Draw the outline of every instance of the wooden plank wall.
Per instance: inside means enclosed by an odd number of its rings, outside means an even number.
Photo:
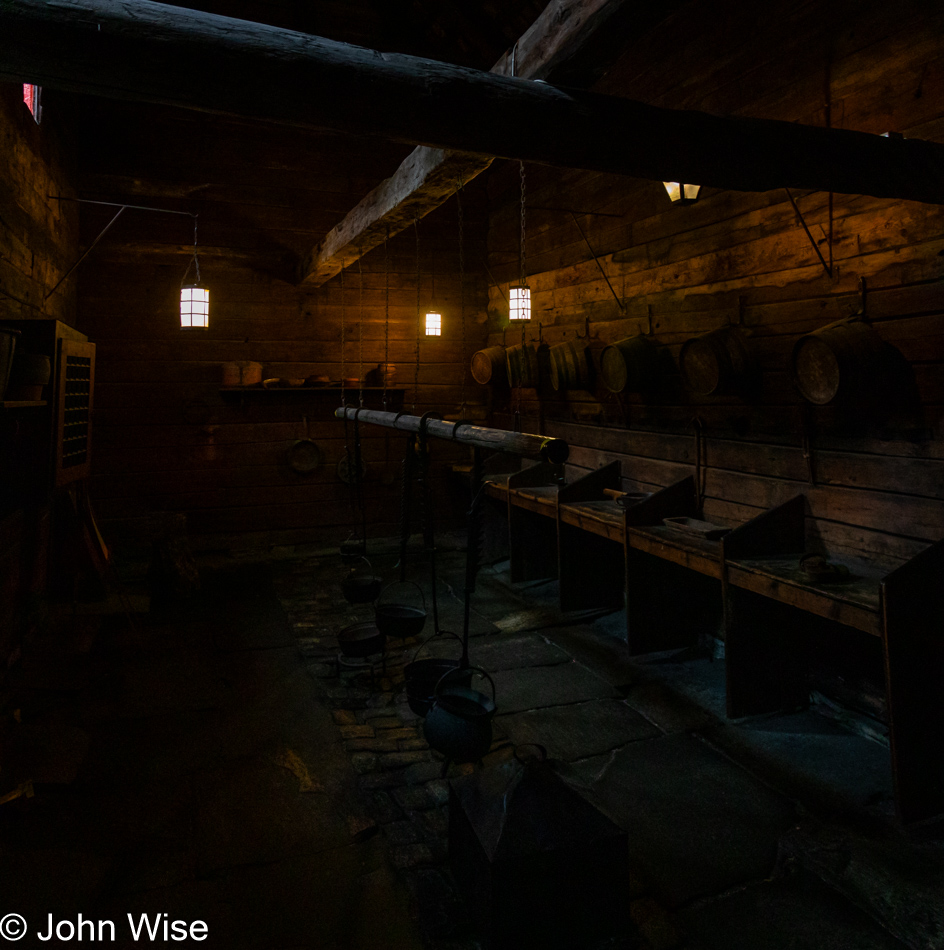
[[[49,200],[51,194],[73,195],[73,173],[66,150],[72,127],[57,95],[44,93],[43,123],[37,126],[23,100],[22,85],[0,84],[0,324],[6,319],[20,320],[53,317],[66,321],[74,319],[75,304],[74,281],[70,279],[57,294],[44,303],[46,295],[77,257],[78,219],[76,206]],[[45,581],[45,558],[49,535],[49,507],[5,494],[0,500],[0,661],[5,661],[13,649],[28,597],[41,591]],[[0,484],[8,485],[26,434],[35,418],[21,415],[38,410],[0,410]]]
[[[43,120],[38,127],[24,102],[22,85],[3,83],[0,87],[0,319],[55,318],[71,324],[75,318],[75,282],[72,277],[48,301],[43,300],[75,260],[78,240],[78,211],[74,204],[51,200],[50,195],[74,196],[74,166],[70,150],[72,135],[71,115],[61,96],[47,90],[43,94]]]
[[[386,153],[343,152],[346,140],[329,141],[225,123],[199,130],[197,118],[158,109],[164,132],[197,137],[192,155],[148,154],[149,131],[130,108],[118,155],[87,138],[83,148],[81,180],[84,195],[200,212],[200,268],[211,293],[210,329],[205,333],[181,333],[177,308],[179,287],[188,259],[189,219],[140,212],[116,227],[85,267],[81,283],[80,326],[98,346],[92,493],[106,529],[114,538],[147,530],[155,512],[186,512],[194,542],[206,547],[338,540],[350,529],[349,493],[335,472],[345,447],[343,424],[333,418],[339,393],[255,394],[241,400],[219,394],[223,362],[252,359],[263,364],[265,377],[341,376],[342,277],[316,289],[295,286],[292,263],[352,206],[380,170],[393,170],[397,160]],[[464,393],[469,402],[483,397],[468,373],[470,354],[485,342],[485,186],[466,190],[466,344],[459,323],[457,208],[454,200],[419,224],[422,308],[431,301],[430,267],[435,267],[435,297],[444,314],[443,338],[422,343],[416,411],[457,412]],[[363,324],[363,371],[384,361],[384,324],[389,283],[389,356],[397,371],[396,386],[406,388],[405,409],[412,409],[417,315],[416,238],[412,229],[363,259],[363,318],[360,314],[361,282],[356,265],[344,273],[345,375],[359,376],[358,325]],[[402,439],[370,426],[364,430],[364,455],[369,464],[368,519],[372,536],[395,534]],[[288,466],[288,449],[304,433],[303,416],[326,457],[322,469],[302,476]],[[439,485],[445,491],[446,464],[457,452],[445,445],[437,451]],[[92,113],[88,126],[102,136],[103,116]],[[83,227],[92,237],[101,217],[89,215]]]
[[[674,368],[682,343],[694,335],[732,323],[742,322],[764,373],[757,398],[697,397],[685,391],[675,370],[650,396],[614,397],[602,388],[553,400],[524,393],[525,425],[571,439],[573,465],[584,470],[616,457],[634,474],[626,484],[648,489],[693,471],[696,425],[705,433],[705,516],[733,525],[798,492],[807,491],[821,544],[831,551],[863,554],[893,566],[944,534],[944,212],[936,206],[851,195],[833,195],[832,276],[825,273],[783,190],[752,194],[705,188],[695,205],[672,206],[661,183],[528,166],[527,259],[535,321],[541,321],[544,342],[574,340],[590,322],[590,350],[597,364],[604,344],[650,329]],[[625,52],[600,89],[660,105],[770,118],[944,141],[944,13],[917,0],[826,5],[788,0],[762,5],[732,2],[694,2]],[[789,355],[798,337],[860,309],[859,278],[867,279],[867,312],[878,334],[908,362],[891,398],[876,406],[811,407],[797,394],[788,376]],[[518,167],[506,162],[490,174],[490,342],[500,344],[507,311],[503,295],[518,273]],[[797,192],[796,199],[822,253],[829,260],[829,195]],[[615,300],[569,212],[576,215],[620,301]],[[510,426],[508,411],[495,419]],[[515,329],[507,343],[520,342]]]

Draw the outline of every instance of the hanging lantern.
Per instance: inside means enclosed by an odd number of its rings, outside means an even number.
[[[442,313],[431,310],[425,314],[425,334],[427,337],[434,336],[441,336],[442,332]]]
[[[527,321],[531,319],[531,311],[530,288],[525,285],[518,285],[509,287],[509,319],[512,321]]]
[[[675,203],[686,204],[693,203],[697,198],[701,186],[676,182],[663,182],[670,198]]]
[[[182,279],[180,297],[180,312],[181,328],[208,328],[209,290],[202,282],[197,254],[197,215],[194,215],[194,239],[193,256]],[[192,266],[195,268],[195,281],[191,283],[186,282]]]
[[[208,310],[209,292],[208,288],[201,284],[186,284],[181,286],[180,303],[181,328],[195,327],[200,328],[208,328]]]

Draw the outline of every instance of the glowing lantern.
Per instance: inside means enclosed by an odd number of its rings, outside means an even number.
[[[182,328],[196,327],[201,328],[208,328],[209,291],[204,285],[198,283],[181,285],[180,302],[180,316]]]
[[[425,314],[425,336],[441,336],[442,332],[442,313],[430,310]]]
[[[512,321],[527,321],[531,319],[531,311],[530,288],[525,285],[518,285],[509,287],[509,319]]]
[[[676,182],[663,182],[670,198],[673,202],[682,204],[693,203],[697,198],[701,186]]]

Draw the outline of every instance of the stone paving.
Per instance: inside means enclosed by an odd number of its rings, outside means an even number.
[[[618,618],[564,618],[554,607],[554,585],[510,586],[500,566],[482,571],[474,601],[470,654],[473,664],[487,668],[496,684],[495,743],[481,766],[486,768],[512,754],[515,744],[541,743],[566,781],[628,832],[633,885],[628,897],[633,928],[605,945],[653,950],[778,947],[893,948],[903,946],[872,919],[781,852],[780,843],[802,819],[804,807],[731,760],[708,737],[720,722],[710,709],[683,696],[621,655]],[[414,915],[429,947],[439,950],[478,947],[447,867],[447,788],[440,755],[427,750],[420,722],[405,703],[401,663],[394,656],[373,683],[366,672],[337,672],[335,632],[348,623],[371,617],[371,609],[347,607],[339,594],[344,568],[328,558],[296,564],[277,584],[320,690],[334,708],[334,719],[371,815],[381,827],[390,858],[409,887]],[[440,627],[457,632],[461,624],[462,557],[456,553],[441,564]],[[438,637],[425,648],[431,655],[458,656],[456,643]],[[450,767],[449,778],[469,772],[469,765]],[[403,643],[406,661],[417,647],[413,640]]]
[[[338,669],[336,633],[344,624],[372,617],[372,608],[349,608],[339,593],[345,569],[334,552],[285,551],[262,562],[224,560],[223,570],[204,572],[205,601],[175,616],[139,618],[133,627],[120,616],[49,631],[45,641],[33,643],[3,684],[1,795],[31,779],[36,795],[0,805],[0,911],[17,910],[36,922],[49,913],[120,918],[129,910],[209,920],[213,939],[202,945],[237,950],[474,950],[478,945],[446,860],[448,780],[481,766],[452,766],[444,779],[442,758],[429,750],[403,692],[402,661],[410,659],[420,642],[395,643],[384,670]],[[560,776],[628,833],[631,883],[626,899],[633,925],[605,945],[572,950],[757,950],[944,948],[944,856],[939,825],[906,834],[886,823],[880,746],[822,726],[817,717],[725,722],[718,698],[724,664],[675,656],[628,660],[620,616],[561,616],[553,584],[513,585],[498,565],[482,570],[473,603],[470,655],[495,679],[498,709],[493,747],[481,767],[488,768],[512,756],[515,745],[543,744]],[[440,574],[440,627],[460,631],[463,555],[444,554]],[[825,781],[854,818],[821,809],[815,783],[788,784],[786,775],[829,759]],[[457,656],[454,640],[436,639],[427,650]],[[379,555],[375,568],[395,577],[393,557]],[[843,774],[847,762],[852,799],[830,776]],[[806,762],[801,753],[807,735],[814,750]]]

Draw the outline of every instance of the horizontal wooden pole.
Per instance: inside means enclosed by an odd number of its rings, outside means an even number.
[[[564,463],[569,455],[569,447],[566,441],[545,436],[477,426],[467,423],[453,423],[429,418],[426,422],[426,432],[430,436],[493,451],[503,452],[533,459],[543,459],[556,464]],[[342,406],[335,411],[335,416],[340,419],[355,420],[411,433],[419,433],[422,421],[419,416]]]
[[[789,187],[944,203],[944,145],[918,140],[898,140],[860,132],[661,108],[619,97],[580,92],[405,55],[378,52],[268,26],[144,0],[4,0],[0,7],[0,80],[23,81],[115,98],[146,101],[333,131],[381,136],[399,141],[555,165],[750,191]]]

